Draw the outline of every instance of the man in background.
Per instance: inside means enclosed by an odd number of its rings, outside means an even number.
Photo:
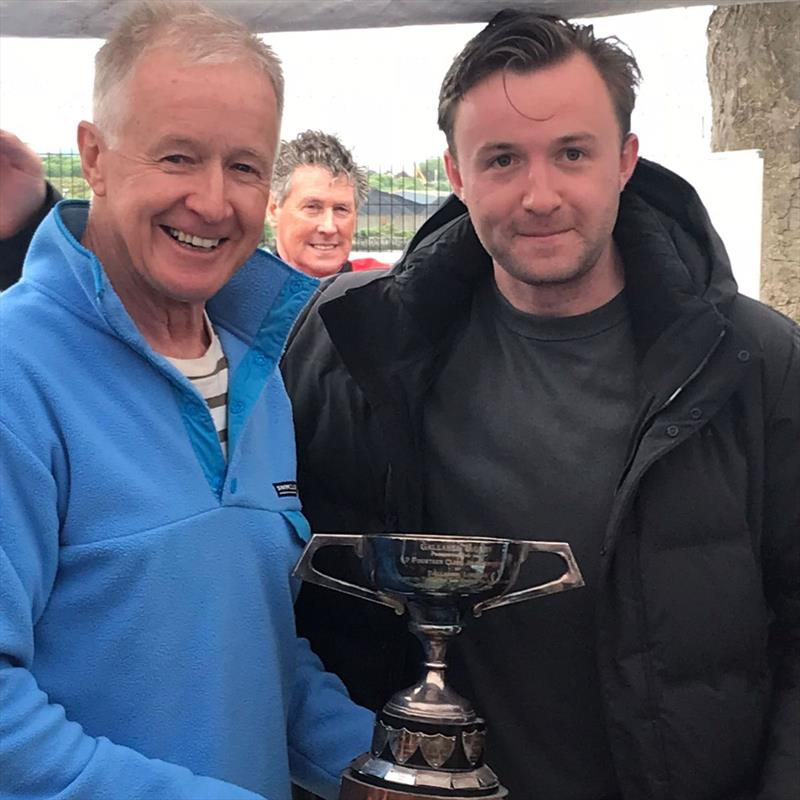
[[[358,271],[387,266],[370,257],[349,261],[357,220],[358,207],[366,199],[368,188],[366,172],[354,162],[351,152],[333,135],[309,129],[290,141],[282,142],[274,170],[267,217],[275,236],[277,254],[288,263],[307,274],[322,278],[341,272]]]

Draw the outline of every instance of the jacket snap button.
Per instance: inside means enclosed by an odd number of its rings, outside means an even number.
[[[669,437],[674,438],[678,436],[679,432],[679,428],[676,424],[672,424],[666,427],[666,432]]]
[[[263,366],[266,362],[266,357],[262,354],[260,353],[256,355],[256,363]]]
[[[701,418],[703,414],[702,409],[695,407],[690,410],[690,415],[692,419],[697,420]]]
[[[750,354],[748,350],[743,349],[738,352],[737,357],[738,360],[743,363],[749,361],[750,357]]]
[[[236,414],[240,414],[243,410],[243,406],[242,402],[237,400],[231,404],[231,409],[232,413]]]

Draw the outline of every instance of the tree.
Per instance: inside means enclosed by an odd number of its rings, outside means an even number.
[[[708,30],[708,73],[713,109],[712,147],[716,150],[761,149],[764,161],[761,299],[800,322],[800,150],[796,133],[800,124],[800,52],[797,41],[797,31],[800,24],[800,3],[760,3],[719,7],[711,15]]]

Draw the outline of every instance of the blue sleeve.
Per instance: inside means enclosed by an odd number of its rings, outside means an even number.
[[[56,575],[58,563],[59,520],[57,511],[58,491],[52,473],[0,422],[0,649],[0,798],[76,800],[91,798],[98,800],[152,800],[159,797],[174,800],[260,800],[260,796],[226,782],[193,774],[184,767],[147,757],[127,747],[117,745],[103,737],[86,736],[79,722],[68,719],[64,707],[50,702],[30,671],[34,656],[34,625],[45,609]]]
[[[325,672],[319,659],[311,650],[307,640],[297,638],[296,673],[292,701],[289,711],[289,757],[293,780],[301,786],[328,800],[334,800],[338,797],[341,773],[356,756],[369,749],[375,714],[351,701],[343,684],[335,675]]]

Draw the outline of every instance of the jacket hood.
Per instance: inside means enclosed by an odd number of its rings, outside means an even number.
[[[643,391],[662,403],[677,387],[685,385],[712,354],[730,326],[727,318],[737,290],[725,249],[694,189],[685,181],[660,165],[641,159],[622,196],[614,236],[625,266],[626,290]],[[465,206],[452,195],[415,235],[401,259],[390,272],[359,288],[347,282],[319,310],[338,350],[362,386],[367,387],[371,398],[389,398],[405,364],[413,371],[417,363],[433,363],[445,345],[457,319],[465,317],[477,284],[491,271],[491,259],[479,241]],[[393,364],[393,374],[380,376],[384,364]],[[382,332],[380,337],[371,336],[376,329]]]
[[[637,217],[640,225],[647,219],[652,226],[652,234],[664,237],[669,266],[676,269],[679,260],[695,293],[725,312],[738,291],[725,246],[713,226],[707,211],[695,189],[685,180],[665,167],[641,158],[621,198],[621,218],[614,235],[623,247],[632,245],[625,236],[624,224],[627,215]]]
[[[625,263],[626,288],[633,314],[634,333],[640,352],[649,348],[675,321],[709,313],[720,326],[737,291],[726,250],[694,188],[678,175],[653,162],[641,158],[622,196],[614,236]],[[438,339],[453,320],[447,310],[467,303],[476,283],[491,267],[491,259],[478,239],[464,204],[452,194],[440,209],[417,232],[391,273],[404,287],[404,296],[430,339]]]
[[[626,269],[626,285],[636,307],[641,324],[638,334],[649,342],[677,316],[688,311],[687,305],[700,304],[724,315],[737,290],[724,245],[712,225],[707,212],[694,188],[682,178],[656,163],[641,158],[622,196],[614,237],[622,253]],[[471,291],[473,283],[491,267],[491,260],[478,239],[464,204],[452,194],[441,208],[420,228],[391,272],[407,285],[408,292],[425,312],[428,303],[440,307],[442,301],[429,297],[437,285],[446,286],[453,303],[462,302]],[[413,288],[419,280],[425,291],[415,292]]]

